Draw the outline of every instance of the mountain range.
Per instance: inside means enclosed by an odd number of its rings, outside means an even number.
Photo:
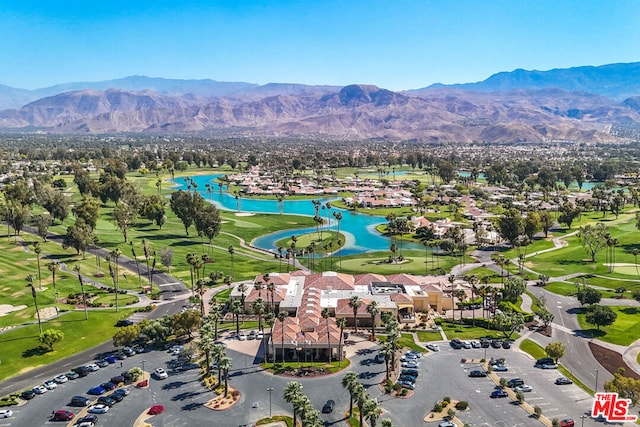
[[[220,82],[212,80],[179,80],[135,76],[102,82],[68,83],[35,90],[18,89],[0,85],[0,129],[15,131],[41,131],[57,133],[96,133],[147,132],[165,133],[208,132],[218,135],[247,135],[309,137],[366,140],[370,139],[413,140],[428,142],[547,142],[557,140],[588,142],[619,142],[635,138],[640,122],[640,63],[630,63],[540,71],[518,70],[496,74],[481,82],[451,85],[433,85],[419,89],[395,92],[371,85],[315,86],[296,84],[275,84],[259,85],[240,82]]]

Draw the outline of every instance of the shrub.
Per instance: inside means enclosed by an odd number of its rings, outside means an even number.
[[[467,409],[468,407],[468,402],[466,401],[458,401],[455,406],[457,410],[463,411]]]
[[[432,412],[438,413],[442,411],[443,407],[439,402],[435,404],[432,410]]]
[[[395,383],[393,386],[393,390],[397,392],[398,392],[402,389],[402,385],[398,384],[400,383]]]
[[[558,419],[557,418],[553,418],[552,423],[552,427],[560,427],[560,423]]]
[[[534,406],[534,413],[536,417],[536,418],[540,418],[542,415],[542,410],[538,405]]]
[[[501,376],[499,383],[499,384],[501,388],[505,388],[507,384],[507,382],[506,378],[502,377]]]
[[[403,388],[401,392],[400,393],[401,396],[406,396],[408,394],[408,390],[404,388]]]
[[[517,401],[521,404],[525,401],[525,397],[523,392],[521,391],[517,391],[516,393],[516,397]]]
[[[447,405],[451,402],[451,398],[449,396],[445,396],[442,401]]]
[[[452,418],[455,417],[456,413],[456,411],[452,408],[450,408],[449,410],[448,408],[447,415]]]
[[[231,393],[234,398],[236,398],[240,395],[240,391],[238,390],[233,390],[232,393]]]

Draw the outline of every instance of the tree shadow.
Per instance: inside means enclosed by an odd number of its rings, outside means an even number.
[[[606,335],[606,332],[602,330],[591,328],[592,329],[576,330],[574,331],[575,335],[580,337],[589,338],[598,338],[603,336]]]
[[[185,382],[181,381],[175,381],[164,384],[162,387],[163,390],[170,390],[179,388],[186,384]]]
[[[620,311],[625,314],[631,315],[638,314],[639,311],[637,307],[626,307],[620,310]]]
[[[188,411],[192,411],[204,406],[204,404],[203,403],[193,402],[194,403],[190,403],[181,407],[182,410]]]
[[[37,356],[41,356],[49,352],[50,350],[46,347],[43,346],[39,346],[23,351],[22,356],[23,358],[27,358]]]

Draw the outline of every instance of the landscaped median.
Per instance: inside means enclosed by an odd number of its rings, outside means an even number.
[[[268,363],[264,362],[260,364],[262,368],[276,375],[299,376],[315,376],[332,374],[348,368],[351,362],[347,359],[341,361],[323,362],[270,362]]]

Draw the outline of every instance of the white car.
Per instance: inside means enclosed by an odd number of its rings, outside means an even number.
[[[65,383],[68,381],[68,377],[62,373],[54,378],[54,381],[59,384],[64,383]]]
[[[104,404],[99,404],[91,406],[90,406],[88,410],[89,413],[99,414],[103,414],[107,412],[110,408],[108,405]]]
[[[38,385],[40,386],[37,386],[32,389],[36,394],[40,395],[45,393],[49,390],[47,388],[42,385]]]
[[[52,390],[57,388],[57,383],[53,380],[48,380],[43,383],[43,384],[48,390]]]
[[[238,335],[238,340],[245,341],[247,340],[247,336],[246,336],[245,332],[241,331]]]
[[[159,379],[164,379],[168,378],[168,375],[166,371],[162,368],[156,368],[153,373],[156,378]]]
[[[526,384],[522,384],[524,385],[516,386],[514,390],[517,392],[519,391],[522,392],[530,392],[532,391],[532,387]]]
[[[471,346],[474,348],[481,348],[481,344],[479,340],[471,340]]]
[[[98,371],[100,369],[98,365],[94,363],[90,364],[85,366],[89,371],[94,372]]]
[[[427,345],[426,343],[426,348],[432,351],[437,352],[440,350],[439,345],[434,343],[428,343]]]
[[[258,331],[256,337],[257,340],[262,340],[264,338],[264,334],[263,331]]]
[[[13,414],[12,410],[6,409],[0,409],[0,418],[8,418],[12,416]]]

